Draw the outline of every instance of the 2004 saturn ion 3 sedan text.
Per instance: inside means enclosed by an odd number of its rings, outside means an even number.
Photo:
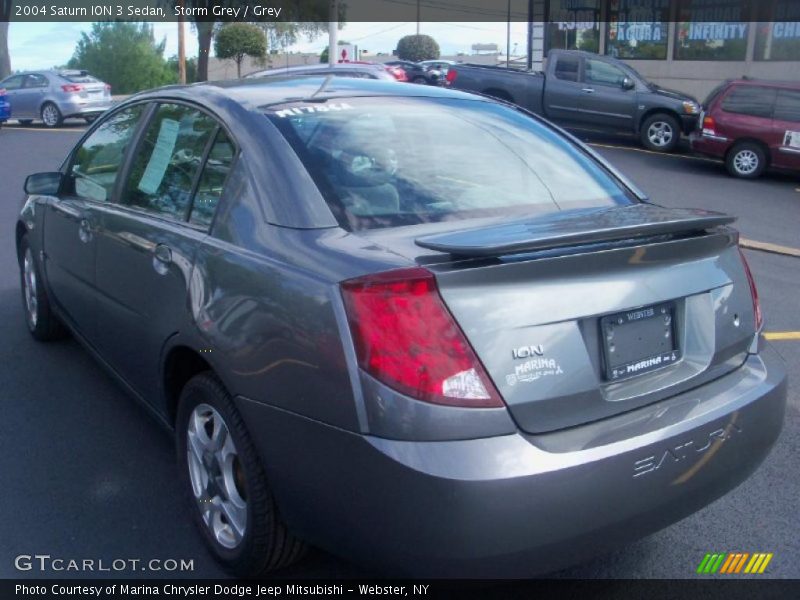
[[[494,100],[437,88],[342,78],[298,77],[159,89],[132,97],[105,115],[84,135],[58,172],[31,175],[16,232],[25,316],[34,338],[47,341],[70,331],[176,434],[177,458],[191,510],[213,554],[237,575],[251,575],[290,564],[309,543],[393,573],[435,576],[523,576],[553,569],[657,530],[703,507],[745,480],[764,459],[781,430],[786,398],[784,366],[759,335],[762,319],[755,287],[726,215],[654,206],[587,148],[539,118]]]

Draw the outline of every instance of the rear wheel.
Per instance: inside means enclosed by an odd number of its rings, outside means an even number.
[[[20,243],[20,271],[23,307],[28,328],[34,338],[40,341],[50,341],[63,338],[67,333],[65,327],[52,312],[49,299],[45,290],[35,258],[28,242],[27,237],[23,237]]]
[[[412,80],[412,83],[424,85],[428,83],[425,77],[420,76],[416,77]]]
[[[215,376],[209,373],[202,373],[189,380],[181,394],[176,424],[178,462],[193,515],[207,545],[218,560],[238,577],[249,577],[287,566],[298,559],[306,547],[288,532],[279,514],[265,475],[250,437],[230,395]]]
[[[41,115],[42,120],[46,127],[51,128],[59,127],[63,122],[63,117],[57,106],[51,102],[47,102],[42,106]]]
[[[679,123],[675,117],[667,114],[659,113],[649,117],[643,122],[640,133],[641,141],[644,147],[650,150],[660,152],[670,152],[674,151],[680,141],[681,132]]]
[[[733,176],[748,179],[754,179],[760,177],[767,167],[767,158],[766,153],[760,145],[750,142],[743,142],[735,145],[728,153],[726,157],[726,166],[729,173]]]

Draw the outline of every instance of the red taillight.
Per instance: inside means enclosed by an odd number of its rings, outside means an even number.
[[[62,91],[69,93],[75,93],[83,91],[83,86],[76,84],[65,84],[61,86]]]
[[[715,126],[716,126],[714,118],[710,116],[704,116],[702,124],[702,130],[703,132],[711,135],[715,135]]]
[[[396,270],[342,282],[341,287],[359,365],[370,375],[397,391],[420,400],[436,404],[466,407],[503,407],[502,400],[461,330],[441,299],[433,274],[422,268]]]
[[[451,84],[456,80],[457,76],[457,72],[455,69],[451,67],[448,71],[445,78],[448,84]]]
[[[748,263],[740,247],[739,251],[744,267],[750,289],[752,300],[755,319],[755,327],[757,332],[759,332],[763,325],[763,316],[761,308],[756,285]]]

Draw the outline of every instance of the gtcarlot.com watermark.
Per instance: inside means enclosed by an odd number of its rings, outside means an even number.
[[[48,554],[20,554],[14,558],[14,566],[18,571],[27,572],[49,572],[53,573],[66,572],[113,572],[117,573],[152,572],[189,572],[194,570],[194,559],[157,559],[121,558],[110,559],[94,558],[72,558],[54,557]]]

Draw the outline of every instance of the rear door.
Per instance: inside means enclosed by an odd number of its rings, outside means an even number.
[[[624,71],[615,65],[598,59],[586,58],[584,72],[584,83],[578,101],[578,109],[581,121],[589,125],[620,131],[632,131],[634,122],[633,116],[636,112],[637,96],[635,90],[624,90],[622,84],[627,75]]]
[[[770,148],[774,164],[779,167],[795,169],[800,169],[800,90],[779,89],[777,93],[772,131],[770,142]]]
[[[163,103],[154,113],[129,164],[117,203],[104,205],[98,214],[97,236],[98,240],[96,277],[99,299],[100,346],[103,354],[117,371],[145,398],[157,398],[158,367],[162,348],[167,339],[182,328],[188,318],[187,294],[196,250],[206,236],[226,174],[233,156],[231,142],[216,120],[198,108],[186,104]]]
[[[581,81],[581,58],[576,55],[555,53],[547,60],[556,62],[552,67],[548,67],[548,75],[545,81],[544,102],[545,114],[548,118],[559,121],[573,122],[579,120],[578,101],[583,85]]]
[[[90,343],[96,342],[97,322],[95,287],[95,271],[97,210],[111,201],[129,144],[134,136],[144,110],[144,105],[136,105],[116,113],[102,123],[77,147],[72,156],[63,193],[48,205],[45,217],[44,235],[45,269],[52,297],[66,315]]]
[[[42,74],[27,74],[23,83],[23,88],[18,91],[16,102],[19,107],[21,114],[32,117],[38,117],[40,108],[48,91],[49,81],[47,77]]]

